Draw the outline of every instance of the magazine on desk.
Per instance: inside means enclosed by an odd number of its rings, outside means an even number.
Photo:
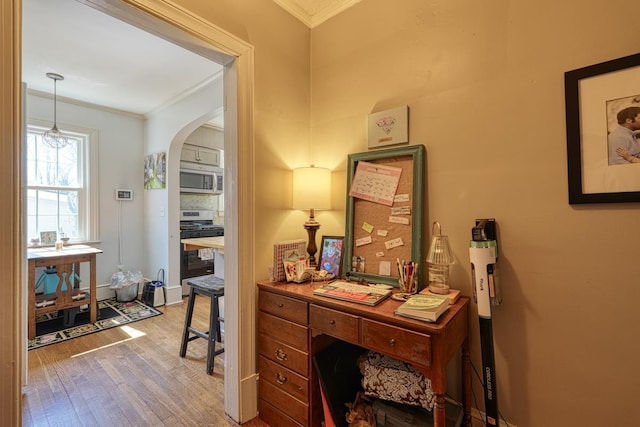
[[[318,295],[371,306],[376,305],[392,294],[391,290],[375,287],[356,284],[344,281],[335,281],[315,290],[313,294]]]

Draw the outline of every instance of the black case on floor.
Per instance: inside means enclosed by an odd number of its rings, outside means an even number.
[[[417,406],[405,405],[380,399],[376,399],[372,405],[376,419],[376,427],[426,427],[433,426],[433,414],[425,409]],[[462,410],[459,406],[446,402],[446,427],[460,427],[463,417]]]

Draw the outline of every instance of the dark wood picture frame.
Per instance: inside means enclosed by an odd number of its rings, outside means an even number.
[[[426,151],[424,145],[412,145],[403,147],[352,154],[348,155],[347,176],[346,226],[345,232],[343,267],[346,277],[350,280],[361,280],[371,283],[387,284],[397,287],[399,275],[396,266],[396,259],[422,262],[423,238],[423,226],[425,187],[425,173]],[[402,168],[398,192],[402,193],[407,192],[410,197],[409,202],[398,203],[394,202],[393,207],[410,205],[410,226],[399,226],[393,231],[395,224],[388,225],[391,207],[349,196],[357,165],[361,161]],[[362,222],[370,222],[374,229],[372,233],[372,244],[356,248],[356,241],[363,235]],[[401,235],[404,245],[390,250],[385,250],[384,241]],[[391,261],[390,276],[378,274],[380,261]],[[377,236],[375,229],[380,226],[392,230],[388,237]],[[357,264],[364,266],[364,271],[355,271],[354,259],[359,258],[362,262]],[[383,251],[382,257],[377,255]]]
[[[589,89],[583,83],[615,86],[615,79],[620,77],[616,74],[622,71],[635,72],[634,68],[638,68],[638,72],[635,76],[635,81],[640,82],[640,57],[640,53],[565,72],[565,100],[567,147],[568,197],[570,204],[640,202],[640,181],[638,181],[638,188],[631,191],[620,191],[603,188],[604,191],[585,192],[585,174],[590,173],[590,167],[584,156],[585,147],[584,134],[592,135],[584,129],[587,120],[585,111],[581,111],[581,105],[585,105]],[[602,169],[609,168],[612,174],[622,169],[614,169],[620,165],[605,165]],[[629,96],[640,94],[640,83],[633,88],[636,93],[625,93]],[[606,148],[607,144],[605,128],[605,135],[602,141],[597,142]],[[610,91],[611,95],[608,99],[614,99],[617,95]],[[634,172],[640,173],[640,166],[636,165]],[[604,126],[606,120],[602,123],[598,120],[597,125]]]
[[[342,277],[343,254],[344,250],[344,236],[327,236],[323,235],[321,240],[320,253],[317,268],[318,270],[323,269],[333,274],[338,278]],[[330,252],[334,251],[338,252],[336,257]]]

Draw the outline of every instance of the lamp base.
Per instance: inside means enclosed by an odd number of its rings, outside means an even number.
[[[303,226],[307,230],[308,236],[308,240],[307,249],[309,265],[310,268],[316,268],[317,266],[315,255],[317,251],[316,240],[316,232],[320,227],[320,223],[315,220],[314,215],[314,210],[311,208],[309,220],[305,222]]]

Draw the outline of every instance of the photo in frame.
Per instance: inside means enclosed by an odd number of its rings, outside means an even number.
[[[55,231],[42,231],[44,232],[40,232],[40,243],[43,245],[53,245],[56,243],[57,239],[57,232]]]
[[[565,72],[565,102],[566,118],[569,204],[600,203],[640,202],[640,139],[640,114],[636,114],[640,109],[640,53]],[[615,149],[621,146],[625,146],[623,152]]]
[[[404,144],[409,142],[409,107],[406,105],[397,108],[369,114],[368,119],[368,148],[375,148],[399,144]]]
[[[336,277],[342,277],[342,272],[343,246],[344,236],[322,236],[320,250],[320,260],[317,266],[317,270],[324,270],[332,274]]]

